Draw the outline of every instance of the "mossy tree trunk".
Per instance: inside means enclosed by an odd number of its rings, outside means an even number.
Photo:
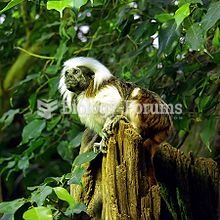
[[[161,219],[169,220],[170,219],[203,220],[220,220],[220,190],[219,165],[213,160],[209,158],[195,158],[190,154],[186,156],[185,154],[169,145],[166,145],[161,147],[155,159],[155,165],[158,182],[160,183],[161,201],[162,201],[161,208]]]
[[[108,147],[108,151],[106,155],[100,155],[93,161],[89,164],[85,164],[86,172],[82,181],[83,187],[76,185],[71,185],[71,193],[77,200],[85,203],[89,207],[87,211],[88,215],[79,215],[76,219],[130,220],[137,220],[141,219],[152,220],[162,219],[166,220],[173,219],[218,219],[219,214],[218,212],[219,182],[219,173],[217,164],[214,160],[204,158],[194,159],[191,155],[187,156],[169,145],[162,145],[155,159],[155,167],[158,184],[153,186],[148,185],[148,160],[146,151],[142,146],[142,139],[127,122],[120,121],[118,130],[109,140]],[[85,146],[89,143],[82,143],[81,152],[91,150],[91,147]],[[84,136],[88,136],[88,132]]]

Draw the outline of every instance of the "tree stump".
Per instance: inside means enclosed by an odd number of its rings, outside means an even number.
[[[159,185],[149,186],[148,181],[147,173],[148,166],[146,153],[142,146],[142,139],[130,124],[121,120],[118,128],[113,135],[109,138],[107,154],[100,154],[90,163],[84,164],[86,172],[82,179],[82,187],[78,185],[71,185],[71,193],[76,200],[84,203],[87,207],[87,216],[83,215],[78,215],[76,219],[130,220],[156,220],[160,219],[165,220],[173,219],[182,220],[191,220],[204,219],[215,220],[220,219],[219,192],[219,173],[218,164],[210,158],[194,158],[190,155],[186,156],[180,151],[167,144],[162,145],[156,156],[155,161],[156,175]],[[80,153],[92,150],[92,134],[87,130],[84,135],[87,138],[82,143]]]
[[[142,139],[138,133],[133,128],[130,124],[121,120],[119,124],[119,128],[112,137],[109,138],[108,149],[107,154],[100,155],[93,161],[89,164],[85,165],[87,171],[83,178],[82,182],[83,188],[76,185],[71,185],[71,193],[77,200],[85,203],[88,208],[88,214],[93,219],[118,220],[118,219],[131,220],[141,219],[145,220],[152,219],[159,220],[160,212],[160,192],[158,184],[149,188],[147,173],[146,153],[142,146]],[[82,145],[81,152],[84,152],[90,149]]]
[[[120,121],[118,133],[109,139],[108,150],[107,154],[103,156],[102,167],[102,186],[103,208],[102,212],[103,219],[110,220],[115,220],[120,219],[124,220],[147,219],[159,219],[160,213],[160,201],[159,186],[157,185],[150,188],[147,181],[148,177],[146,176],[148,168],[146,164],[146,159],[145,155],[146,153],[141,144],[142,140],[139,134],[127,123]]]

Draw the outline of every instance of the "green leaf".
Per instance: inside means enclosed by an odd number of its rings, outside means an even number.
[[[3,157],[1,158],[0,156],[0,165],[4,162],[9,161],[14,159],[13,155],[12,157]]]
[[[219,27],[217,27],[215,31],[215,32],[212,42],[213,46],[217,48],[220,47],[220,36]]]
[[[6,11],[7,10],[8,10],[13,7],[17,5],[18,4],[19,4],[23,1],[25,0],[11,0],[0,12],[0,14]]]
[[[203,121],[202,124],[202,129],[200,133],[200,136],[203,142],[210,151],[211,151],[210,146],[211,141],[214,136],[215,132],[216,123],[216,119],[214,117],[210,117],[210,118]]]
[[[73,165],[78,166],[82,165],[81,164],[89,162],[93,160],[97,155],[98,154],[92,151],[89,152],[86,152],[78,155],[75,159],[73,163]]]
[[[53,189],[59,199],[65,201],[69,204],[70,207],[74,207],[75,203],[75,202],[73,198],[66,189],[65,189],[61,187],[57,187],[53,188]]]
[[[199,50],[204,48],[204,43],[205,39],[204,34],[204,30],[202,29],[200,24],[196,23],[195,23],[187,30],[186,35],[186,42],[192,50]]]
[[[23,116],[25,120],[26,124],[28,124],[34,120],[38,117],[37,111],[36,111],[32,113],[30,112],[24,113]]]
[[[34,153],[34,149],[35,150],[40,147],[44,146],[45,143],[47,143],[45,139],[43,138],[39,138],[35,140],[31,140],[28,147],[25,151],[25,153],[26,155]]]
[[[73,0],[73,7],[77,9],[79,9],[89,1],[87,0]]]
[[[220,1],[215,2],[211,3],[206,14],[202,20],[201,23],[203,30],[207,31],[208,30],[220,19],[220,11],[219,13],[220,7]]]
[[[182,5],[175,13],[174,17],[177,25],[177,29],[179,26],[185,18],[189,16],[190,12],[189,6],[191,5],[189,3],[185,3],[187,4]]]
[[[90,0],[92,5],[92,7],[101,6],[99,5],[104,5],[104,3],[105,5],[104,0]]]
[[[35,207],[30,209],[25,212],[24,212],[23,216],[24,220],[53,220],[52,213],[51,209],[50,209],[46,207],[41,206],[39,207]]]
[[[197,105],[199,113],[200,112],[204,112],[210,105],[211,103],[212,105],[213,97],[214,96],[198,96],[195,100],[196,105]]]
[[[35,139],[40,136],[43,129],[45,128],[46,124],[44,120],[36,119],[35,120],[26,125],[23,130],[22,135],[22,143],[26,143],[31,139]]]
[[[5,113],[4,113],[0,119],[0,123],[4,123],[4,128],[8,126],[12,123],[13,120],[15,115],[18,113],[19,113],[19,109],[11,109],[9,110]]]
[[[60,156],[65,160],[69,161],[73,159],[73,149],[76,148],[80,146],[83,133],[84,132],[78,132],[78,133],[74,139],[73,139],[69,142],[65,141],[61,141],[57,147],[57,150]]]
[[[187,132],[183,130],[179,130],[178,134],[179,138],[183,138],[186,133]]]
[[[168,54],[168,55],[171,53],[178,42],[179,31],[178,31],[176,23],[174,19],[171,20],[167,22],[162,25],[162,28],[159,33],[159,49],[158,53],[161,54],[162,52]]]
[[[57,49],[56,53],[55,58],[57,61],[57,65],[60,65],[61,62],[65,53],[68,51],[68,47],[66,46],[66,42],[62,41]]]
[[[69,161],[73,159],[73,152],[71,148],[69,147],[69,143],[66,141],[61,141],[57,147],[57,150],[60,156],[65,160]]]
[[[86,204],[78,203],[74,206],[74,210],[73,211],[75,212],[72,212],[78,214],[81,213],[82,211],[86,212],[87,207],[84,205]]]
[[[195,87],[191,88],[189,85],[187,88],[183,93],[184,96],[191,96],[197,91]]]
[[[38,189],[31,194],[31,199],[33,203],[34,201],[37,205],[38,206],[42,206],[47,196],[51,194],[52,192],[52,187],[48,186],[47,186],[43,185],[45,186],[39,186]]]
[[[85,204],[81,203],[78,203],[73,206],[75,207],[68,207],[66,211],[65,210],[65,214],[69,216],[70,215],[76,213],[74,214],[78,214],[82,212],[82,211],[85,212],[86,212],[87,208]]]
[[[85,171],[86,170],[82,167],[77,167],[79,166],[75,167],[72,173],[71,174],[71,179],[67,182],[70,184],[76,184],[80,185],[81,184],[82,176],[84,175]]]
[[[65,0],[59,1],[49,0],[47,3],[47,9],[49,10],[54,9],[58,11],[60,13],[60,17],[62,17],[62,11],[66,8],[72,8],[73,6],[73,0]]]
[[[9,169],[12,168],[16,165],[16,161],[9,161],[6,167],[7,168]]]
[[[70,146],[70,148],[76,148],[80,146],[83,133],[84,132],[79,132],[76,137],[72,140],[71,141],[69,144]]]
[[[56,185],[61,183],[63,178],[64,177],[48,177],[44,179],[44,183],[47,184],[51,183],[55,183]]]
[[[52,75],[56,75],[59,68],[57,65],[52,65],[48,66],[45,70],[45,73]]]
[[[29,167],[29,158],[26,156],[22,157],[20,160],[19,158],[18,164],[18,168],[24,171]]]
[[[22,85],[28,82],[30,82],[30,81],[39,77],[39,74],[30,74],[32,75],[27,75],[25,79],[20,81],[16,82],[14,87],[17,87]]]
[[[1,202],[0,205],[0,213],[11,214],[13,214],[26,202],[24,198],[20,198],[9,202]]]
[[[157,32],[157,27],[156,23],[150,23],[142,22],[144,23],[140,23],[136,29],[133,34],[134,35],[134,39],[132,39],[136,42],[138,42],[139,39],[144,36],[145,38],[146,34],[151,35],[155,34],[156,30]]]
[[[31,112],[33,112],[36,105],[37,95],[36,94],[32,94],[29,98],[28,100],[29,104],[29,105]]]
[[[180,119],[182,120],[178,120],[178,123],[176,125],[178,130],[181,130],[185,132],[189,131],[190,123],[190,119],[185,116]]]
[[[4,214],[1,218],[1,220],[14,220],[14,215],[12,214]]]
[[[66,8],[74,8],[79,9],[89,1],[87,0],[65,0],[59,1],[49,0],[47,3],[47,9],[49,10],[53,9],[57,10],[60,14],[60,17],[62,17],[62,11]]]
[[[174,18],[173,15],[172,15],[168,13],[161,13],[163,14],[159,14],[155,16],[155,20],[156,19],[162,23],[166,22]]]
[[[70,36],[72,40],[74,39],[76,35],[76,31],[74,27],[69,27],[66,32],[68,36]]]
[[[49,121],[47,123],[47,130],[49,131],[53,130],[60,121],[61,119],[61,115],[59,115],[54,117]]]
[[[180,0],[178,4],[180,6],[181,6],[187,3],[193,4],[198,3],[202,5],[203,5],[203,4],[202,0]]]
[[[59,80],[60,80],[60,77],[56,76],[57,77],[54,77],[48,80],[49,88],[49,98],[54,98],[52,97],[56,94]]]

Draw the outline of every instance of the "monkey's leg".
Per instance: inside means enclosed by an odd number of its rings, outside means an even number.
[[[146,160],[147,166],[147,170],[148,182],[150,187],[157,184],[157,182],[155,174],[154,164],[153,159],[156,152],[158,148],[158,143],[151,139],[148,139],[143,142],[144,148],[147,150],[146,155],[147,162]]]
[[[157,182],[155,174],[154,164],[153,160],[154,156],[156,153],[158,149],[160,144],[167,138],[167,134],[168,134],[166,129],[164,130],[163,130],[154,135],[153,137],[146,140],[143,143],[144,146],[147,151],[147,165],[149,181],[149,185],[151,186],[157,184]]]

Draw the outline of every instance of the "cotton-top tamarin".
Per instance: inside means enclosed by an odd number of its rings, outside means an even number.
[[[65,62],[61,73],[61,77],[59,83],[59,89],[70,110],[76,105],[78,115],[82,123],[87,127],[91,129],[103,139],[99,144],[95,143],[95,147],[99,146],[101,152],[107,152],[106,139],[107,139],[111,129],[119,120],[122,117],[126,118],[142,137],[144,141],[143,144],[147,149],[150,154],[152,159],[160,143],[164,141],[167,138],[172,126],[172,122],[169,113],[168,105],[154,92],[136,86],[130,83],[124,82],[118,79],[112,75],[108,68],[95,59],[87,57],[77,57],[69,59]]]

